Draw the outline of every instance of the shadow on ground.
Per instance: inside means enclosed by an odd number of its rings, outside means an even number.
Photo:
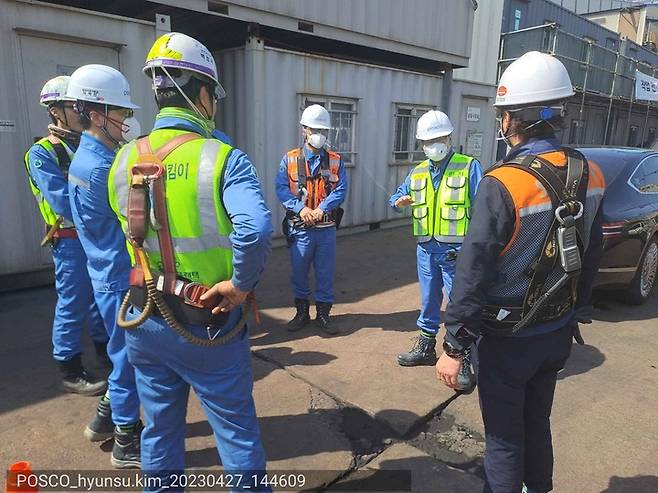
[[[609,481],[609,487],[601,491],[601,493],[654,493],[658,491],[658,476],[639,476],[623,478],[625,477],[612,476]]]

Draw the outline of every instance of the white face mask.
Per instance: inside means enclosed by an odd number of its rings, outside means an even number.
[[[129,142],[133,140],[138,138],[141,134],[141,126],[138,120],[134,117],[130,117],[123,120],[122,130],[121,134],[122,138],[125,142]]]
[[[307,140],[308,144],[317,149],[321,149],[326,142],[327,136],[321,133],[313,133],[308,136]]]
[[[447,155],[449,151],[449,146],[444,142],[435,142],[428,145],[423,145],[423,150],[426,156],[431,160],[437,162],[442,161]]]

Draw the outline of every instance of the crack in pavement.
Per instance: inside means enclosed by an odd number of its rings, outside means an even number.
[[[482,473],[481,459],[484,448],[484,441],[480,435],[464,426],[455,424],[453,417],[443,411],[461,395],[456,393],[427,414],[420,417],[406,433],[400,435],[386,424],[357,406],[343,400],[332,393],[303,377],[284,365],[259,351],[251,351],[254,357],[285,371],[291,377],[302,381],[309,386],[309,413],[314,414],[330,429],[342,435],[349,441],[352,455],[352,459],[349,466],[333,480],[312,491],[322,491],[347,478],[355,471],[368,464],[396,443],[406,443],[426,453],[441,463],[481,477]],[[326,404],[329,399],[332,405]]]

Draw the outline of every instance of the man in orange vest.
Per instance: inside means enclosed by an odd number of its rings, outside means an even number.
[[[552,490],[553,458],[550,417],[558,373],[569,357],[573,337],[581,344],[577,322],[591,323],[591,293],[602,250],[602,215],[600,206],[605,186],[603,175],[597,165],[588,161],[577,150],[561,146],[554,131],[562,125],[566,102],[574,93],[567,68],[557,59],[545,53],[529,52],[510,64],[501,77],[494,107],[498,111],[501,137],[512,147],[501,164],[490,169],[480,183],[470,226],[461,249],[449,305],[446,311],[444,353],[436,364],[437,377],[450,388],[460,389],[464,353],[477,341],[477,380],[486,441],[484,493],[546,493]]]
[[[326,149],[325,145],[331,125],[330,113],[322,106],[315,104],[304,109],[300,122],[304,139],[303,147],[292,149],[282,159],[276,181],[277,197],[286,210],[284,229],[289,243],[292,268],[292,281],[295,300],[296,314],[288,324],[288,330],[293,332],[302,329],[310,320],[309,310],[311,291],[308,279],[311,264],[315,272],[316,325],[324,332],[331,335],[338,334],[338,329],[330,323],[329,314],[334,301],[333,285],[336,259],[336,230],[342,216],[341,205],[347,193],[347,177],[343,161],[339,154]]]

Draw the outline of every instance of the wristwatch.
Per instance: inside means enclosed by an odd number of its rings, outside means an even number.
[[[465,351],[463,349],[455,347],[449,342],[444,340],[443,345],[443,350],[445,354],[452,358],[457,359],[461,359],[464,355]]]

